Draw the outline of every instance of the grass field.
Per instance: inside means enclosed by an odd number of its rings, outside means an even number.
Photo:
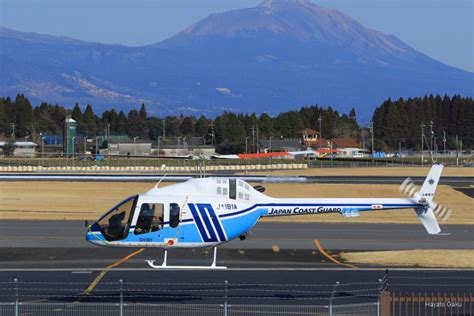
[[[97,182],[0,182],[0,219],[85,220],[92,220],[96,219],[117,203],[126,197],[149,190],[154,184],[146,183],[115,182],[111,183]],[[338,197],[404,197],[398,190],[398,185],[360,185],[352,184],[342,185],[336,184],[266,183],[266,194],[276,197],[313,197],[317,198]],[[270,221],[357,222],[384,223],[420,223],[412,210],[396,210],[388,212],[364,212],[360,217],[347,219],[337,214],[328,214],[287,217],[279,217],[264,219]],[[448,186],[440,186],[434,200],[455,210],[447,223],[452,224],[474,224],[474,204],[472,199]]]
[[[474,250],[425,250],[415,249],[413,250],[387,251],[353,252],[344,252],[340,254],[342,259],[348,262],[356,264],[374,264],[386,266],[428,267],[439,268],[474,268]]]

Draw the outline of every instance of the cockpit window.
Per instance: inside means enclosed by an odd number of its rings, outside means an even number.
[[[143,203],[140,208],[140,213],[136,224],[134,234],[142,234],[156,231],[161,230],[163,226],[164,204],[154,203]]]
[[[100,229],[106,240],[111,241],[123,239],[127,237],[129,228],[129,222],[130,216],[136,203],[137,197],[136,195],[125,200],[112,209],[98,221]]]

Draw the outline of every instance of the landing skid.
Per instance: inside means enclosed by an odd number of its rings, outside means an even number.
[[[168,253],[166,247],[164,250],[164,257],[163,261],[161,265],[156,265],[154,264],[155,260],[146,260],[146,261],[151,268],[156,269],[197,269],[218,270],[227,269],[227,267],[223,266],[218,266],[216,265],[217,253],[217,249],[218,248],[214,247],[213,254],[213,261],[211,265],[209,266],[178,266],[168,265],[167,262],[167,255]]]

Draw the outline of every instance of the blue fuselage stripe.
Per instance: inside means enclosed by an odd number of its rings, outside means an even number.
[[[221,241],[225,241],[226,239],[220,223],[218,217],[217,217],[213,208],[211,204],[202,204],[202,207],[207,209],[207,210],[210,214],[210,216],[213,222],[217,232]],[[199,204],[198,208],[200,206]]]
[[[193,216],[197,227],[202,239],[204,242],[209,241],[206,233],[200,218],[194,205],[192,204],[188,204],[189,207]]]
[[[210,239],[210,241],[217,241],[217,237],[211,223],[209,219],[209,216],[206,209],[205,204],[198,204],[197,207],[199,211],[209,233]]]

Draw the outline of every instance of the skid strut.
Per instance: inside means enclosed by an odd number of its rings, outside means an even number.
[[[217,247],[213,247],[213,260],[211,265],[209,266],[178,266],[168,265],[167,262],[168,254],[168,250],[166,247],[164,250],[164,256],[163,261],[161,265],[156,265],[154,264],[155,260],[146,260],[146,261],[151,268],[158,269],[212,269],[227,269],[227,267],[223,266],[217,266]]]

